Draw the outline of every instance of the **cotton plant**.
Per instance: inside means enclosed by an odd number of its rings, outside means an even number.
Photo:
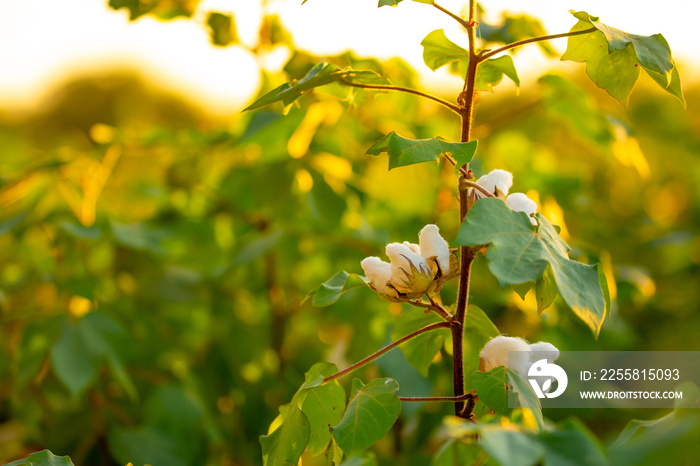
[[[313,66],[304,77],[272,89],[247,108],[256,109],[279,101],[287,107],[317,87],[332,84],[347,87],[349,92],[404,92],[433,101],[459,116],[460,141],[449,141],[438,136],[419,140],[388,132],[365,151],[369,157],[387,154],[389,170],[420,163],[442,161],[453,166],[455,195],[458,199],[458,232],[444,239],[437,225],[428,224],[418,233],[418,242],[402,241],[385,245],[385,258],[367,257],[352,271],[340,271],[307,295],[317,307],[331,305],[348,291],[368,285],[380,298],[401,304],[401,314],[391,330],[391,343],[340,371],[334,364],[318,363],[310,369],[303,384],[268,435],[261,437],[265,465],[297,464],[305,449],[315,455],[326,451],[328,464],[341,462],[343,455],[360,454],[387,433],[401,413],[401,402],[446,402],[454,404],[454,415],[466,422],[480,422],[477,403],[487,403],[478,393],[502,391],[490,400],[503,399],[514,374],[526,375],[534,361],[556,359],[559,350],[547,342],[529,343],[520,338],[501,335],[486,313],[470,301],[472,276],[474,260],[484,260],[500,286],[511,286],[520,293],[535,292],[538,313],[545,312],[556,298],[587,326],[597,339],[611,303],[605,277],[599,264],[584,264],[569,258],[570,248],[558,234],[558,228],[537,212],[538,205],[524,193],[510,193],[514,185],[513,173],[499,168],[477,178],[469,166],[478,149],[472,131],[478,91],[490,91],[506,77],[521,85],[509,49],[558,37],[569,37],[564,59],[588,63],[589,74],[593,63],[617,63],[616,67],[597,67],[590,78],[625,106],[642,68],[667,91],[684,103],[677,71],[662,36],[631,35],[600,23],[599,19],[584,12],[572,12],[577,22],[569,32],[548,36],[526,37],[497,48],[478,37],[477,1],[469,0],[462,16],[432,1],[415,0],[428,8],[436,8],[463,27],[467,39],[460,45],[452,42],[441,28],[431,32],[421,42],[425,64],[433,71],[446,65],[464,79],[463,90],[450,101],[419,90],[400,87],[371,70],[355,70],[326,63]],[[351,383],[349,401],[337,380],[360,369],[398,346],[409,363],[426,377],[433,361],[440,360],[447,340],[451,343],[453,393],[427,397],[398,396],[399,383],[391,378],[377,378],[366,384],[356,379]],[[482,349],[465,345],[466,329],[494,336]],[[453,278],[458,280],[456,298],[444,306],[440,295],[445,282]],[[526,399],[527,385],[516,393],[521,406],[528,405],[543,430],[542,412]],[[508,368],[502,384],[495,384],[487,371],[498,371],[501,366]],[[333,399],[333,409],[320,409],[310,400]],[[464,358],[467,351],[481,358],[481,369],[470,365],[474,358]],[[460,448],[467,446],[455,441],[448,451],[461,458]],[[403,0],[381,0],[378,6],[397,6]],[[410,393],[412,386],[402,387],[402,393]],[[507,352],[518,352],[509,362]],[[644,54],[649,46],[656,54]],[[293,445],[280,439],[294,439]]]

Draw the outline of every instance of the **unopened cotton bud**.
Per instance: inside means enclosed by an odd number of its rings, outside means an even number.
[[[491,193],[496,194],[496,188],[505,195],[507,195],[509,190],[513,184],[513,177],[511,173],[507,171],[499,169],[495,169],[480,178],[475,182]]]
[[[506,198],[506,202],[509,207],[514,210],[517,211],[525,212],[528,216],[530,220],[533,225],[537,225],[537,220],[531,216],[537,212],[537,204],[527,196],[522,193],[513,193]]]
[[[421,255],[421,249],[419,245],[414,243],[411,243],[407,241],[404,241],[402,244],[409,248],[411,251],[419,255]]]
[[[516,370],[526,376],[530,364],[530,348],[528,343],[523,339],[516,337],[511,337],[500,335],[490,340],[480,352],[480,356],[483,361],[483,371],[487,372],[496,367],[501,366]],[[509,359],[509,352],[511,352]]]
[[[399,292],[407,294],[417,293],[421,293],[425,291],[433,280],[436,271],[425,258],[415,253],[405,245],[400,243],[391,243],[386,246],[386,253],[391,261],[391,283]]]
[[[368,257],[361,261],[361,266],[363,269],[367,278],[372,284],[375,289],[381,293],[391,297],[397,297],[398,295],[397,291],[387,285],[391,279],[391,264],[383,261],[378,257]]]
[[[447,276],[450,271],[450,253],[449,246],[445,239],[439,233],[439,228],[433,224],[428,224],[419,232],[419,242],[421,254],[424,258],[429,258],[435,256],[439,265],[443,276]]]

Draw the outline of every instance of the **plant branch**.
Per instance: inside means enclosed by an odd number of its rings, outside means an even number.
[[[433,310],[447,321],[452,321],[453,315],[446,310],[438,303],[429,297],[430,301],[429,303],[427,302],[416,300],[412,301],[408,301],[408,303],[416,307],[424,308],[426,309]]]
[[[380,90],[390,90],[408,93],[420,96],[432,100],[445,106],[452,110],[454,112],[460,114],[460,110],[459,107],[443,99],[414,89],[390,85],[380,85],[368,84],[354,83],[343,78],[339,80],[344,84],[353,87]]]
[[[392,349],[405,342],[422,334],[442,328],[449,327],[451,322],[439,322],[426,326],[396,341],[345,369],[331,376],[325,378],[323,383],[339,378],[364,366],[375,359],[376,359]]]
[[[597,28],[593,27],[588,29],[570,32],[551,35],[536,37],[515,42],[483,54],[476,59],[480,62],[486,60],[502,52],[512,48],[531,43],[566,37],[585,34],[597,31]]]
[[[399,397],[400,401],[411,402],[459,402],[471,399],[473,395],[472,393],[468,393],[458,397],[453,396],[437,397]]]
[[[433,1],[432,6],[433,6],[442,12],[446,14],[457,21],[458,22],[465,28],[469,29],[470,28],[470,24],[462,18],[443,7],[434,2]]]
[[[476,183],[468,180],[464,179],[460,181],[460,187],[464,187],[476,189],[477,190],[483,194],[488,197],[495,197],[493,193],[489,192],[487,189]]]

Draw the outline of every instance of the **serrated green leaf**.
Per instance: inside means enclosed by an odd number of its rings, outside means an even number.
[[[363,286],[368,286],[368,280],[364,277],[353,273],[349,273],[345,271],[341,271],[322,284],[310,291],[305,298],[303,303],[311,297],[313,306],[323,307],[332,304],[338,300],[341,295],[352,289]]]
[[[476,152],[477,140],[463,143],[457,143],[449,142],[439,138],[423,139],[414,140],[402,137],[392,131],[377,142],[367,150],[366,155],[379,155],[385,151],[389,156],[389,170],[399,167],[418,163],[436,161],[442,154],[446,154],[455,159],[458,167],[470,162]]]
[[[542,444],[538,442],[536,438],[532,436],[518,431],[510,430],[505,430],[499,427],[486,426],[481,432],[479,444],[490,456],[500,464],[512,466],[530,466],[537,463],[544,456],[545,450]]]
[[[305,414],[293,403],[287,410],[282,423],[275,431],[268,435],[259,436],[260,441],[263,453],[263,466],[284,466],[297,465],[299,460],[305,449],[309,441],[311,433],[309,422]]]
[[[597,338],[606,313],[605,300],[595,265],[587,265],[568,259],[569,248],[556,232],[547,219],[540,214],[536,216],[539,226],[533,226],[525,213],[511,210],[504,201],[496,198],[487,198],[479,200],[471,209],[459,231],[455,244],[467,246],[489,245],[486,257],[489,263],[489,268],[502,286],[537,281],[549,264],[551,268],[558,291],[567,304],[591,329]]]
[[[31,454],[25,459],[6,464],[5,466],[74,466],[72,462],[68,456],[57,456],[48,450],[43,450]]]
[[[456,61],[468,60],[468,51],[449,40],[442,29],[430,32],[421,43],[423,47],[423,59],[425,63],[430,69],[434,71],[445,65],[449,64]]]
[[[243,111],[252,110],[276,102],[282,101],[285,105],[289,105],[297,99],[304,93],[314,88],[337,82],[344,80],[355,83],[374,84],[389,84],[389,81],[370,70],[354,70],[347,68],[341,70],[337,66],[330,64],[322,63],[315,66],[300,80],[289,83],[285,83],[261,97]]]
[[[475,86],[478,90],[493,92],[493,87],[500,83],[505,75],[511,79],[519,89],[520,81],[512,58],[509,54],[496,58],[487,60],[481,63],[477,71]]]
[[[494,368],[488,372],[474,371],[471,376],[472,385],[481,401],[497,414],[509,415],[511,410],[508,406],[508,394],[506,388],[507,384],[506,371],[502,365]]]
[[[312,455],[320,454],[325,450],[332,438],[330,427],[340,422],[345,408],[345,391],[336,379],[322,385],[323,379],[337,373],[337,367],[330,363],[316,363],[306,374],[306,381],[299,393],[297,401],[297,405],[306,416],[309,422],[310,436],[306,447]]]
[[[548,308],[552,305],[558,294],[558,292],[554,278],[552,274],[551,267],[548,266],[542,276],[538,278],[535,284],[535,288],[538,314],[540,315]],[[598,274],[602,273],[602,269],[598,264]],[[608,310],[610,305],[606,305],[606,313]]]
[[[517,402],[518,406],[524,409],[529,409],[532,413],[537,423],[538,429],[541,432],[544,428],[544,421],[540,402],[531,385],[523,377],[520,373],[508,368],[507,373],[509,382],[513,387],[512,391],[515,396],[517,396]]]
[[[342,450],[348,455],[362,452],[386,434],[391,428],[400,414],[401,404],[395,393],[400,387],[395,380],[387,378],[381,378],[373,380],[356,393],[351,399],[340,423],[333,427],[333,436]]]
[[[445,328],[423,334],[408,341],[400,345],[400,349],[404,354],[407,360],[423,377],[427,377],[430,366],[435,357],[440,351],[445,340],[450,334],[449,330]],[[391,331],[391,340],[394,342],[428,325],[439,322],[444,321],[441,317],[430,311],[426,313],[424,308],[414,308],[404,313]]]

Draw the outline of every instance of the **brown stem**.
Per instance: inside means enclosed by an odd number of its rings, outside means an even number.
[[[512,43],[488,52],[481,55],[478,59],[479,62],[489,59],[493,56],[509,49],[530,43],[566,37],[590,33],[597,31],[597,28],[593,27],[588,29],[570,32],[551,35],[537,37],[523,40]]]
[[[422,328],[394,342],[360,361],[341,371],[335,374],[325,378],[323,383],[325,383],[343,376],[360,368],[394,348],[407,341],[424,333],[450,326],[450,322],[438,322]]]
[[[468,302],[471,266],[474,256],[470,248],[461,246],[461,267],[456,310],[451,329],[453,345],[453,381],[455,397],[461,397],[465,395],[464,378],[463,332]],[[466,142],[470,141],[475,98],[475,81],[477,69],[479,63],[476,48],[476,35],[474,26],[476,22],[476,0],[469,0],[469,21],[466,27],[469,41],[469,62],[465,82],[464,90],[459,99],[462,121],[461,141]],[[473,403],[456,402],[455,407],[455,415],[465,418],[470,418],[473,407]],[[460,223],[464,221],[468,210],[468,191],[459,189],[460,209]],[[459,184],[469,181],[466,174],[470,170],[467,163],[464,172],[460,175]]]
[[[470,28],[470,24],[466,21],[457,15],[448,10],[434,2],[433,1],[432,5],[439,10],[454,19],[461,24],[464,28],[468,29]]]
[[[463,187],[471,188],[475,189],[479,191],[487,197],[495,197],[493,193],[489,192],[487,189],[476,183],[471,181],[465,180],[461,180],[460,182],[460,186]]]
[[[408,303],[416,307],[424,308],[426,309],[433,310],[447,321],[452,321],[453,315],[446,310],[439,304],[429,297],[430,303],[425,302],[416,300],[412,301],[408,301]]]
[[[459,397],[450,396],[442,397],[399,397],[400,401],[413,402],[459,402],[471,399],[473,395],[470,392]]]
[[[390,85],[378,85],[368,84],[354,83],[343,78],[339,80],[344,84],[353,87],[380,90],[390,90],[403,92],[421,96],[439,103],[447,107],[456,113],[461,114],[459,107],[440,98],[414,89]]]

